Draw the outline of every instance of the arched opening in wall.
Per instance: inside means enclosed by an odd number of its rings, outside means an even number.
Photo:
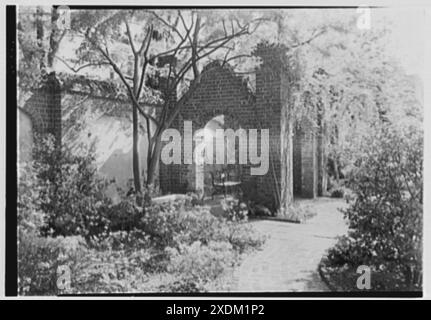
[[[214,117],[201,129],[194,134],[195,148],[194,160],[195,166],[195,191],[203,197],[211,197],[216,193],[223,193],[222,190],[215,188],[214,184],[220,183],[223,179],[228,180],[239,180],[241,167],[236,160],[234,164],[227,164],[228,145],[225,139],[216,139],[216,134],[217,130],[225,130],[229,128],[224,115],[219,115]],[[217,152],[220,156],[220,150],[224,150],[224,162],[217,161]],[[238,145],[236,142],[235,147],[235,158],[237,161],[238,155]]]

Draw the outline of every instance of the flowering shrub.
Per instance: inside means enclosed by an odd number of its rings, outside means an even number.
[[[146,213],[137,226],[142,229],[111,232],[106,238],[81,240],[78,251],[64,251],[64,247],[73,237],[34,237],[28,241],[22,241],[20,245],[20,279],[23,279],[21,294],[55,294],[60,293],[56,286],[57,277],[56,270],[60,262],[71,268],[71,288],[67,293],[145,292],[149,291],[186,292],[205,291],[210,283],[227,271],[238,262],[241,253],[258,248],[263,244],[264,239],[249,225],[215,217],[205,207],[188,207],[180,202],[160,206],[156,204],[146,208]],[[40,263],[42,269],[33,268]]]
[[[343,198],[345,192],[343,187],[336,187],[338,188],[331,189],[330,192],[330,196],[333,198]]]
[[[207,284],[211,281],[213,281],[224,272],[228,268],[232,267],[235,263],[235,252],[231,244],[227,242],[216,242],[212,241],[207,245],[203,245],[200,241],[196,241],[189,245],[181,245],[180,248],[166,248],[170,258],[170,263],[167,270],[169,273],[178,275],[180,280],[175,281],[169,285],[172,290],[185,292],[189,291],[204,291]]]
[[[41,200],[40,193],[40,185],[38,184],[37,177],[31,169],[31,166],[22,166],[19,168],[18,181],[17,213],[17,223],[21,232],[26,233],[38,233],[41,227],[43,227],[46,216],[40,209],[40,204]]]
[[[75,155],[65,147],[61,149],[55,145],[53,137],[49,136],[43,138],[37,137],[33,152],[33,161],[27,168],[33,173],[34,181],[25,181],[20,185],[24,187],[27,182],[39,192],[29,199],[33,206],[34,211],[39,211],[45,213],[45,222],[41,230],[42,234],[46,236],[58,236],[81,235],[86,238],[106,236],[109,228],[109,222],[106,217],[107,212],[112,204],[109,198],[104,195],[105,181],[97,177],[94,165],[94,154],[90,151],[83,155]],[[25,206],[24,202],[19,202],[18,206]]]
[[[242,202],[235,198],[230,198],[232,199],[223,199],[222,202],[222,207],[224,211],[227,215],[228,219],[232,221],[246,221],[248,218],[248,213],[249,209],[247,205],[243,202]]]
[[[375,271],[396,274],[402,279],[404,286],[414,290],[421,286],[422,263],[422,193],[423,189],[422,170],[422,152],[423,144],[421,132],[412,126],[401,131],[386,126],[378,135],[366,140],[363,157],[356,162],[357,169],[348,186],[353,190],[355,197],[350,207],[345,211],[345,215],[349,222],[350,231],[349,236],[341,239],[337,246],[329,251],[328,257],[330,265],[341,266],[345,264],[355,267],[361,264],[371,266]],[[381,289],[395,289],[390,287]]]
[[[256,232],[252,225],[246,224],[241,224],[230,222],[228,225],[228,240],[235,250],[241,253],[251,250],[258,249],[262,247],[266,240],[266,236],[260,234]]]
[[[146,217],[142,219],[142,224],[144,232],[149,235],[155,244],[161,247],[172,247],[179,248],[181,244],[189,244],[198,241],[205,245],[213,241],[229,242],[237,249],[242,252],[244,248],[254,247],[258,247],[263,244],[264,240],[250,225],[234,221],[230,221],[220,217],[216,217],[211,214],[208,208],[204,207],[184,207],[181,203],[177,203],[161,206],[153,206],[148,209]]]
[[[20,230],[19,234],[18,249],[18,295],[54,295],[61,293],[57,285],[57,271],[59,266],[66,266],[71,272],[71,280],[77,274],[79,274],[78,267],[86,253],[85,241],[80,236],[72,237],[59,237],[55,238],[49,237],[41,237],[31,233],[24,232]]]
[[[127,197],[117,204],[110,206],[108,210],[105,213],[105,218],[107,219],[109,227],[109,231],[113,232],[120,231],[132,231],[133,229],[140,228],[141,221],[144,217],[145,213],[144,209],[136,205],[135,197],[131,196]]]

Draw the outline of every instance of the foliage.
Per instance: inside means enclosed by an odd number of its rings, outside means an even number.
[[[350,11],[341,17],[329,10],[322,22],[327,31],[310,44],[297,49],[302,68],[295,112],[299,120],[305,117],[316,125],[324,124],[322,129],[327,139],[326,144],[329,159],[338,167],[351,166],[356,159],[362,155],[359,146],[369,133],[379,129],[383,123],[405,123],[422,121],[422,108],[415,83],[415,76],[409,75],[391,49],[390,42],[395,32],[389,24],[376,18],[371,29],[365,31],[356,28],[357,16]],[[306,18],[317,18],[316,22],[310,23],[313,27],[323,18],[317,13]],[[388,19],[394,19],[391,15]]]
[[[178,275],[180,280],[174,282],[170,284],[170,288],[176,291],[185,292],[203,291],[208,283],[215,280],[224,272],[235,264],[235,252],[231,244],[227,242],[211,241],[207,245],[203,245],[200,241],[196,241],[189,245],[183,245],[179,248],[167,248],[171,262],[167,270],[170,274]]]
[[[122,83],[131,100],[134,122],[134,146],[137,146],[138,111],[145,118],[147,129],[156,128],[153,138],[148,135],[148,173],[156,173],[161,133],[175,118],[181,103],[172,106],[166,98],[156,120],[150,112],[139,108],[153,90],[171,93],[190,91],[198,84],[202,66],[212,59],[222,59],[226,62],[237,61],[236,69],[247,74],[256,65],[248,56],[254,46],[263,39],[288,48],[288,58],[295,61],[295,81],[292,99],[297,120],[305,118],[322,126],[328,141],[329,156],[335,167],[354,166],[346,176],[352,180],[348,186],[355,194],[352,204],[346,213],[352,231],[328,255],[328,264],[351,270],[358,264],[370,264],[376,272],[396,274],[409,288],[419,287],[421,274],[422,208],[422,137],[416,128],[422,117],[414,81],[387,52],[388,29],[375,24],[371,30],[358,30],[354,12],[341,16],[334,11],[306,13],[289,10],[265,11],[167,10],[73,10],[72,27],[67,36],[72,43],[80,40],[74,56],[62,59],[74,73],[90,67],[89,73],[103,74],[99,68],[114,72],[115,83]],[[35,145],[34,163],[20,173],[18,201],[20,294],[50,294],[56,292],[54,280],[58,257],[74,270],[74,290],[108,292],[160,289],[184,291],[204,290],[206,284],[236,259],[237,254],[260,246],[263,241],[248,225],[240,222],[246,218],[244,204],[233,202],[224,203],[229,220],[213,217],[206,208],[180,203],[153,206],[147,201],[138,206],[129,198],[114,206],[104,194],[105,182],[96,176],[91,153],[77,156],[65,148],[61,150],[49,139]],[[27,13],[21,10],[18,26],[20,86],[39,82],[54,56],[64,35],[55,30],[55,10],[32,8]],[[268,208],[273,193],[271,188],[258,195],[254,186],[246,193],[248,206],[253,210],[260,196]],[[287,210],[286,217],[300,221],[307,213],[303,208],[292,207]],[[141,191],[139,162],[136,154],[134,168],[136,193]],[[164,285],[151,284],[148,275],[154,276],[155,271]],[[348,190],[335,185],[332,194],[338,196]],[[77,248],[69,251],[68,244],[73,238]],[[207,261],[213,261],[213,269],[208,269]],[[42,16],[50,16],[51,21],[42,21]],[[85,238],[89,249],[83,245],[81,237]],[[183,273],[192,269],[193,277]],[[146,182],[151,184],[153,176],[148,176]],[[161,80],[172,77],[172,82]],[[176,275],[167,275],[167,269]]]
[[[344,196],[344,189],[341,187],[337,187],[339,188],[332,189],[330,192],[331,197],[334,198],[343,198]]]
[[[337,246],[329,251],[328,257],[330,265],[341,266],[345,264],[356,267],[360,264],[368,265],[378,271],[400,275],[405,287],[415,289],[421,287],[422,261],[422,231],[423,209],[422,204],[423,198],[423,157],[422,153],[423,143],[422,131],[413,126],[395,128],[391,126],[387,126],[364,142],[363,157],[356,162],[357,170],[349,185],[355,194],[355,200],[345,212],[345,216],[349,221],[350,226],[349,236],[341,239]],[[392,289],[387,286],[386,290]]]
[[[293,203],[287,207],[286,212],[283,213],[283,218],[287,219],[287,220],[299,223],[302,223],[306,221],[316,215],[316,213],[314,210],[310,210],[309,206],[300,202],[295,202]]]
[[[29,7],[28,10],[20,10],[18,17],[17,33],[17,37],[19,44],[19,52],[18,50],[19,59],[18,72],[20,85],[26,87],[36,87],[42,81],[42,72],[40,65],[45,59],[45,53],[49,50],[48,39],[49,34],[43,34],[39,33],[36,37],[34,30],[39,28],[47,27],[49,22],[42,17],[48,12],[40,7]]]
[[[333,198],[342,198],[347,194],[346,191],[346,187],[341,183],[336,183],[336,182],[330,187],[329,192],[330,196]]]
[[[250,217],[260,217],[264,216],[268,217],[273,216],[273,213],[266,207],[260,204],[257,204],[254,202],[249,201],[249,203],[248,205],[250,209]]]
[[[243,253],[251,250],[258,249],[263,246],[263,245],[266,240],[266,236],[260,234],[256,231],[252,225],[244,223],[237,223],[230,222],[228,225],[228,236],[227,241],[232,245],[234,249],[241,253]]]
[[[74,57],[62,62],[75,72],[88,67],[87,71],[101,73],[97,68],[107,68],[126,88],[132,106],[133,122],[133,168],[135,188],[138,197],[141,191],[138,145],[139,114],[145,119],[148,139],[147,169],[145,185],[154,185],[161,151],[161,137],[163,130],[170,126],[185,100],[172,101],[171,97],[179,91],[192,93],[199,83],[202,64],[214,59],[217,54],[227,57],[231,50],[229,46],[235,39],[252,33],[258,23],[247,14],[222,14],[218,11],[198,10],[78,10],[73,12],[71,34],[73,38],[80,41]],[[141,107],[142,103],[147,103],[145,95],[145,87],[154,89],[162,93],[163,101],[160,112],[153,116],[152,110],[145,110]],[[226,29],[226,23],[231,26]],[[70,67],[69,63],[75,66]]]
[[[57,23],[60,13],[56,7],[52,6],[27,6],[18,8],[17,30],[18,50],[18,80],[20,88],[32,89],[39,88],[43,83],[47,75],[54,69],[54,59],[66,34],[66,30],[59,30]]]
[[[251,247],[259,247],[263,242],[259,234],[245,224],[232,221],[228,221],[224,218],[213,216],[207,207],[185,207],[180,202],[162,207],[158,206],[153,206],[148,210],[148,214],[143,220],[143,229],[145,233],[149,235],[155,246],[164,247],[180,248],[181,244],[186,244],[190,245],[197,241],[207,246],[212,241],[230,242],[234,248],[242,252],[244,248]]]
[[[174,202],[161,205],[147,205],[144,216],[134,202],[125,200],[120,206],[112,207],[126,212],[118,212],[118,219],[112,211],[108,217],[114,219],[110,224],[112,230],[103,238],[88,238],[86,242],[81,236],[55,237],[42,237],[36,232],[29,234],[21,231],[19,245],[19,269],[20,295],[49,295],[65,293],[154,292],[185,292],[206,291],[218,279],[239,262],[242,253],[261,247],[265,239],[249,225],[215,217],[204,207],[192,207],[183,201]],[[62,291],[57,288],[57,269],[60,264],[70,267],[71,283],[68,291]],[[114,232],[114,226],[124,230]],[[128,213],[132,213],[128,220]]]
[[[59,237],[55,238],[49,237],[41,237],[32,232],[28,233],[23,230],[19,229],[18,252],[18,295],[55,295],[62,292],[58,291],[57,280],[58,266],[67,266],[71,271],[71,276],[72,280],[79,273],[78,267],[86,251],[85,242],[80,236],[70,237]]]
[[[37,233],[44,224],[46,216],[40,209],[41,201],[41,188],[36,175],[31,169],[31,165],[20,164],[18,171],[18,184],[17,207],[17,224],[22,232],[27,233]]]
[[[65,147],[60,149],[51,135],[44,137],[36,137],[33,151],[33,161],[26,167],[27,174],[22,176],[19,193],[18,208],[25,208],[32,216],[32,212],[43,212],[45,222],[40,230],[43,235],[58,236],[81,235],[86,238],[97,236],[106,236],[109,226],[109,222],[106,217],[112,204],[109,198],[103,194],[107,183],[96,175],[96,169],[93,164],[94,158],[91,150],[82,155],[74,154]]]
[[[228,219],[232,221],[247,221],[249,209],[246,203],[243,202],[236,198],[226,198],[221,201],[221,203],[222,207],[227,216]]]
[[[190,197],[190,205],[192,206],[203,205],[204,203],[204,196],[203,198],[204,193],[202,192],[198,193],[193,191],[191,191],[186,194]]]
[[[117,204],[110,206],[109,211],[108,209],[104,217],[108,220],[109,231],[113,232],[120,231],[131,231],[135,229],[135,228],[139,228],[141,224],[141,220],[144,216],[145,212],[143,208],[136,206],[136,200],[131,196],[127,197]]]

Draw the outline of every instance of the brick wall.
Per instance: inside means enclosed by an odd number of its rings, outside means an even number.
[[[228,65],[222,66],[221,62],[215,61],[206,66],[202,73],[200,83],[181,110],[171,127],[178,129],[183,137],[184,127],[184,121],[192,121],[193,133],[200,129],[204,128],[210,120],[218,116],[224,115],[224,128],[231,128],[235,130],[239,128],[247,129],[256,128],[256,118],[254,102],[254,97],[241,77],[236,76],[231,68]],[[160,185],[163,192],[184,192],[194,190],[196,186],[195,181],[196,167],[195,163],[187,164],[179,165],[172,164],[168,165],[161,164],[160,171]],[[190,139],[183,139],[182,152],[182,159],[185,159],[184,155],[185,151],[192,150],[197,146],[194,140],[190,146]],[[250,168],[249,165],[241,165],[239,169],[242,173],[245,183],[250,180],[249,173]],[[205,165],[205,171],[214,171],[220,167],[215,164],[211,165]]]
[[[23,108],[28,113],[29,113],[33,123],[34,132],[42,134],[48,133],[54,135],[58,144],[61,145],[62,127],[61,94],[61,90],[60,85],[54,74],[56,73],[50,73],[41,88],[34,91],[33,95],[27,100]]]
[[[281,143],[289,138],[282,135],[285,110],[289,97],[289,82],[285,59],[287,50],[281,46],[261,45],[252,53],[262,59],[262,63],[256,70],[256,90],[253,94],[245,81],[232,70],[230,66],[217,61],[207,64],[202,73],[200,83],[180,112],[171,127],[179,130],[183,138],[183,143],[181,146],[183,162],[185,150],[194,150],[197,143],[184,139],[184,121],[192,121],[193,132],[204,127],[212,118],[223,115],[225,120],[224,127],[235,129],[269,129],[269,171],[263,176],[250,176],[250,163],[235,166],[241,173],[242,186],[244,191],[250,194],[254,192],[254,200],[264,204],[274,211],[277,209],[279,199],[277,199],[282,184],[292,183],[287,176],[282,178],[281,161],[286,161],[286,157],[281,156]],[[324,167],[323,150],[319,146],[322,140],[310,123],[299,123],[300,128],[294,132],[290,154],[293,154],[293,178],[293,194],[307,197],[315,197],[322,188],[322,171]],[[54,74],[51,74],[42,89],[36,91],[26,103],[25,108],[31,115],[35,131],[53,133],[60,143],[62,134],[62,123],[61,88]],[[192,163],[166,165],[160,162],[159,181],[161,189],[164,193],[181,193],[196,190],[196,165]],[[217,165],[205,165],[204,171],[214,170],[218,169]],[[112,103],[126,104],[116,100]],[[258,145],[258,155],[260,152],[260,139]],[[169,98],[174,101],[176,97]]]
[[[293,183],[294,194],[306,197],[315,197],[317,192],[317,155],[316,150],[317,142],[312,126],[303,126],[301,130],[294,134],[289,153],[293,156],[293,177],[282,177],[282,171],[281,160],[286,161],[286,157],[282,158],[281,153],[281,143],[290,137],[282,136],[281,129],[286,126],[282,116],[288,103],[289,95],[289,82],[286,64],[286,48],[281,46],[265,45],[259,45],[252,54],[261,58],[262,62],[256,70],[256,93],[251,93],[241,77],[237,76],[229,66],[216,61],[209,64],[203,70],[200,83],[180,112],[172,126],[177,129],[183,134],[183,122],[187,120],[193,122],[193,132],[204,127],[211,119],[219,115],[225,115],[225,127],[235,129],[242,128],[269,129],[269,170],[266,175],[258,176],[250,176],[250,163],[240,166],[243,189],[246,193],[254,192],[253,198],[275,211],[278,205],[277,195],[280,190],[282,183]],[[160,177],[160,185],[163,192],[170,193],[175,193],[195,190],[196,164],[172,165],[161,164]],[[190,146],[187,138],[181,148],[184,161],[184,148],[194,150],[195,142]],[[206,165],[205,170],[215,170],[217,165]],[[260,154],[260,140],[257,147]]]
[[[279,204],[279,199],[281,184],[283,178],[281,175],[281,142],[280,137],[281,131],[283,108],[288,104],[288,76],[286,68],[286,50],[283,46],[260,45],[254,50],[254,54],[262,59],[262,63],[256,71],[256,101],[257,117],[260,121],[262,128],[270,128],[269,143],[270,170],[266,175],[259,177],[260,189],[265,200],[265,204],[275,211]]]

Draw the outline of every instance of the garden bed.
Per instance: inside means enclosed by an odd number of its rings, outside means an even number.
[[[379,271],[373,270],[371,273],[370,289],[359,289],[357,285],[358,278],[362,275],[357,272],[357,268],[347,265],[335,266],[330,263],[326,257],[324,257],[319,264],[318,269],[319,274],[322,280],[328,287],[331,291],[338,292],[365,292],[369,291],[373,292],[392,291],[421,291],[419,287],[406,286],[405,282],[402,275],[397,273]]]
[[[38,295],[110,293],[183,292],[201,292],[227,290],[232,272],[246,254],[262,246],[265,240],[248,222],[232,221],[213,216],[206,207],[189,207],[180,202],[174,202],[162,207],[156,205],[146,209],[148,213],[133,230],[112,232],[100,239],[96,238],[86,240],[80,236],[52,237],[41,237],[36,234],[21,232],[19,246],[19,282],[20,295]],[[70,282],[67,288],[58,288],[58,267],[67,269],[70,276]],[[132,220],[137,221],[133,216]]]

